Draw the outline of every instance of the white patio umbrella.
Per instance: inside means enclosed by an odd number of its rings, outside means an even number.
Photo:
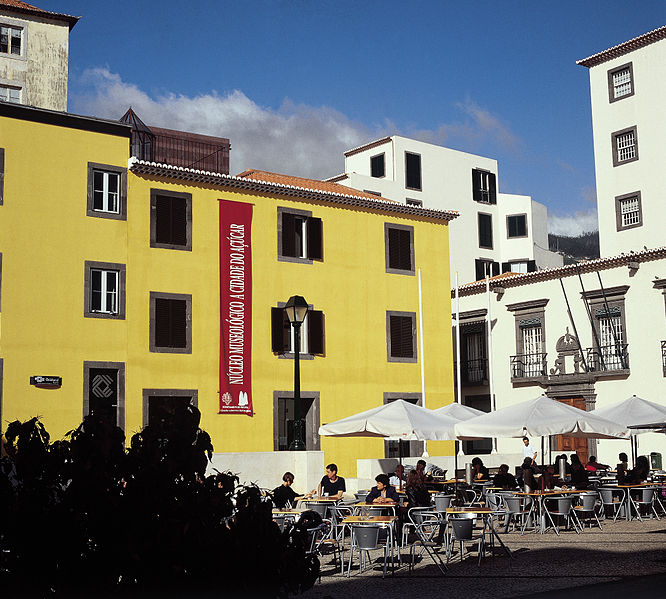
[[[607,407],[595,409],[592,413],[604,418],[615,421],[626,426],[633,425],[643,425],[663,423],[666,419],[666,406],[661,405],[641,398],[633,394],[632,396],[620,402]],[[637,453],[637,442],[636,435],[649,432],[659,432],[659,427],[652,428],[642,427],[637,429],[631,428],[632,443],[631,447],[633,461]]]
[[[459,421],[464,421],[483,414],[486,412],[454,402],[446,406],[432,410],[437,414],[447,416]]]
[[[415,440],[450,440],[455,439],[454,425],[459,421],[452,418],[434,413],[435,412],[403,400],[395,400],[381,406],[320,426],[318,435],[329,436],[362,437],[381,437],[389,439],[406,441]]]

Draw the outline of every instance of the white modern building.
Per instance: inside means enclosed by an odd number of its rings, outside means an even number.
[[[546,226],[546,207],[527,196],[499,193],[497,160],[399,136],[389,136],[345,152],[345,172],[328,180],[405,203],[433,209],[447,208],[458,211],[460,215],[450,228],[451,285],[457,271],[460,283],[482,279],[487,268],[492,276],[504,272],[528,272],[563,264],[562,256],[548,250],[548,239]]]
[[[19,0],[0,0],[0,101],[11,102],[59,111],[67,111],[69,33],[80,18],[43,10]]]
[[[576,63],[589,68],[599,224],[600,256],[610,256],[629,251],[662,246],[666,243],[664,192],[666,188],[666,168],[664,168],[666,129],[663,104],[666,93],[666,25],[650,32],[593,55]]]
[[[498,409],[537,397],[542,394],[586,410],[608,407],[633,395],[658,403],[666,404],[666,246],[520,275],[507,275],[491,279],[489,294],[483,281],[463,285],[460,290],[461,403],[489,411],[491,406],[489,371],[492,367],[495,404]],[[630,454],[629,441],[591,440],[559,436],[552,439],[552,454],[577,451],[582,460],[596,454],[600,462],[615,465],[620,450]],[[648,433],[639,436],[639,453],[658,451],[666,456],[666,434]],[[497,439],[497,449],[500,454],[516,453],[521,447],[520,439]],[[465,443],[465,453],[490,452],[490,442]],[[492,351],[488,352],[488,322],[492,323]]]

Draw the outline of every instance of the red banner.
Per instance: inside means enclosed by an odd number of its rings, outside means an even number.
[[[219,413],[238,413],[252,415],[251,373],[252,295],[252,267],[251,242],[252,204],[223,200],[219,200],[220,279],[220,352],[219,375],[220,393]]]

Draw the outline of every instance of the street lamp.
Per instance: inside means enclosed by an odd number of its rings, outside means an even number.
[[[305,299],[301,296],[293,296],[286,302],[285,309],[290,322],[294,329],[294,435],[294,439],[289,448],[292,451],[303,451],[306,449],[304,441],[304,424],[301,413],[300,382],[300,329],[308,311],[308,305]]]

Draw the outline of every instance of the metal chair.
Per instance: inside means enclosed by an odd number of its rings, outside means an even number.
[[[645,487],[635,490],[634,489],[635,496],[630,495],[630,501],[636,512],[638,518],[641,522],[642,520],[640,507],[645,507],[651,519],[653,514],[659,521],[660,519],[654,504],[655,501],[656,487]]]
[[[420,547],[419,556],[425,551],[429,555],[433,562],[439,569],[442,574],[446,574],[446,566],[436,550],[442,546],[442,542],[446,537],[444,528],[445,522],[443,515],[437,511],[431,510],[424,511],[423,508],[412,508],[408,516],[412,524],[416,537],[410,547],[410,564],[409,568],[410,574],[414,567],[415,555],[415,548]],[[434,540],[435,532],[439,530],[440,532],[439,537],[442,539]],[[412,510],[421,510],[411,514]]]
[[[458,541],[460,548],[460,560],[463,561],[464,549],[465,543],[477,543],[478,559],[478,565],[480,565],[485,546],[484,533],[474,534],[475,520],[467,515],[460,514],[449,518],[449,523],[451,534],[451,541],[447,550],[447,563],[448,565],[452,552],[452,547]]]
[[[313,501],[309,501],[305,500],[307,501],[303,501],[304,507],[306,510],[310,510],[314,511],[320,515],[324,519],[328,517],[328,512],[329,506],[325,503]]]
[[[545,514],[550,521],[557,535],[559,536],[559,528],[555,523],[553,516],[564,518],[568,527],[570,522],[574,530],[578,535],[581,532],[578,528],[580,524],[572,504],[574,498],[570,496],[566,497],[548,498],[544,503],[544,508]]]
[[[612,510],[613,522],[615,522],[623,507],[623,501],[616,497],[615,498],[613,489],[600,487],[598,491],[601,502],[600,509],[603,515],[604,519],[606,519],[606,511],[609,507]]]
[[[435,494],[434,497],[435,511],[442,513],[446,513],[446,509],[450,507],[454,495],[448,495],[439,493],[441,494]]]
[[[350,576],[352,563],[355,549],[359,551],[359,572],[363,571],[365,562],[364,553],[369,561],[369,552],[383,548],[383,568],[382,577],[385,577],[387,569],[387,561],[389,545],[388,541],[382,544],[380,542],[379,534],[382,527],[370,524],[371,525],[351,525],[351,536],[350,555],[348,567],[348,576]]]
[[[583,527],[584,529],[584,523],[585,515],[588,515],[588,517],[590,528],[592,527],[592,516],[596,520],[598,527],[603,530],[597,515],[597,502],[599,497],[597,493],[586,493],[580,496],[581,504],[574,506],[574,510],[576,510],[576,514],[581,517]]]
[[[507,517],[505,520],[505,526],[504,533],[508,532],[510,523],[513,520],[515,530],[516,520],[520,521],[520,527],[521,535],[523,535],[526,527],[529,523],[530,518],[534,511],[534,503],[530,497],[504,495],[503,499]]]

